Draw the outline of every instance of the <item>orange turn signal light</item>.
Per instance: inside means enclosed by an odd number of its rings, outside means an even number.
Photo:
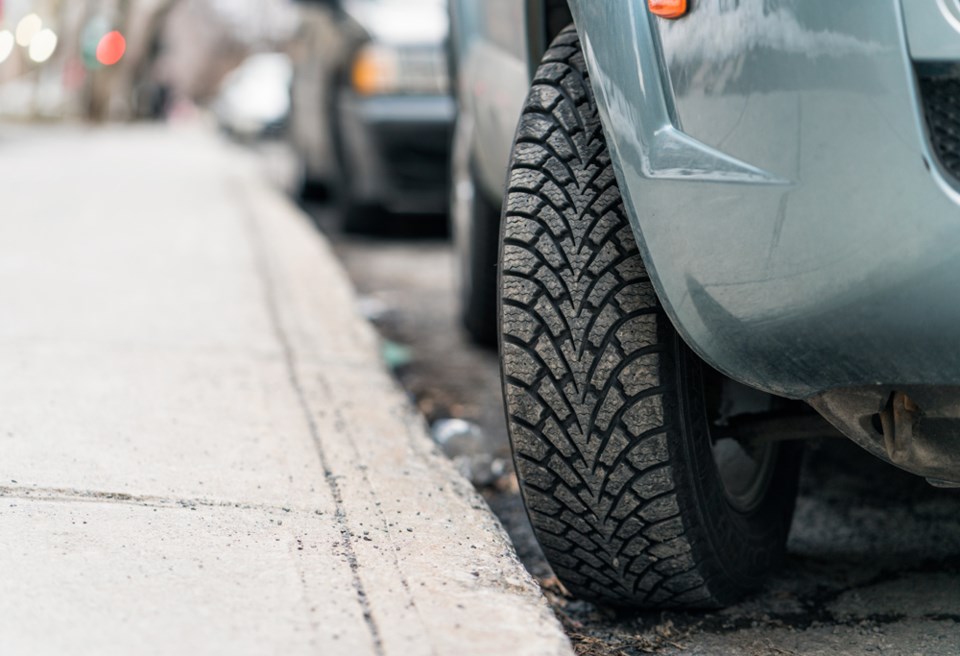
[[[382,67],[381,63],[375,55],[370,50],[365,50],[360,53],[354,62],[352,70],[352,81],[354,89],[362,95],[371,95],[377,93],[381,86],[382,78]]]
[[[688,9],[687,0],[648,0],[648,6],[650,11],[655,15],[664,18],[673,19],[678,18],[686,14]]]

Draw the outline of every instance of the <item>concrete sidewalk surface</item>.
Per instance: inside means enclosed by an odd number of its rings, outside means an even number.
[[[0,640],[0,654],[570,654],[567,638],[487,506],[430,443],[423,422],[380,362],[376,334],[356,312],[352,288],[328,246],[298,210],[266,182],[255,158],[197,128],[127,127],[96,130],[57,128],[0,133],[0,180],[4,180],[0,229]]]

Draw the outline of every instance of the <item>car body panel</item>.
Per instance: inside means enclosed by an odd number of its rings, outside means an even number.
[[[960,0],[928,0],[922,1],[908,0],[903,3],[904,16],[907,32],[907,37],[911,55],[916,61],[939,61],[960,59]]]
[[[530,83],[526,26],[522,2],[514,0],[450,0],[455,20],[454,48],[458,71],[457,77],[460,120],[472,124],[469,150],[482,192],[495,199],[502,197],[514,133]]]
[[[924,32],[912,27],[924,4],[898,0],[701,0],[686,17],[674,22],[650,17],[643,0],[612,2],[571,0],[609,143],[635,233],[666,310],[687,342],[707,361],[734,379],[779,395],[805,399],[831,389],[869,385],[954,385],[960,383],[960,349],[952,333],[960,318],[955,282],[960,274],[960,204],[955,181],[942,170],[929,145],[907,44],[923,41]],[[519,24],[525,2],[455,0],[459,12],[484,14],[465,25],[459,71],[460,102],[476,117],[474,131],[482,182],[494,199],[500,197],[515,124],[527,87],[523,74],[530,27]],[[504,22],[514,24],[512,46],[499,45],[483,21]],[[941,26],[953,29],[941,11]]]
[[[832,388],[870,384],[960,384],[960,350],[954,332],[960,317],[956,280],[960,274],[960,198],[931,155],[916,93],[899,0],[740,0],[703,0],[687,17],[673,23],[650,17],[642,0],[615,3],[572,0],[571,5],[584,47],[603,122],[633,227],[665,308],[686,340],[704,359],[734,379],[776,394],[803,399]]]

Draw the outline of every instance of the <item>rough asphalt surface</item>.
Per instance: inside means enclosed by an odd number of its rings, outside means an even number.
[[[809,445],[785,568],[761,594],[723,612],[697,613],[620,614],[569,598],[551,573],[533,537],[510,471],[481,490],[508,530],[525,565],[540,582],[580,655],[679,654],[893,654],[960,655],[960,493],[931,488],[923,481],[877,461],[845,440],[829,440]],[[363,309],[387,338],[407,348],[396,373],[429,421],[455,416],[476,422],[483,430],[483,448],[508,465],[509,453],[501,406],[496,353],[472,347],[460,331],[454,314],[453,257],[440,220],[386,218],[383,231],[367,236],[343,236],[336,229],[336,216],[322,205],[310,207],[321,229],[328,234],[360,292]]]

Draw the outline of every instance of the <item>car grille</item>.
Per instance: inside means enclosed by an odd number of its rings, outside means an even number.
[[[449,94],[449,76],[444,49],[437,47],[411,47],[397,48],[397,65],[398,75],[402,81],[399,84],[402,89],[417,93],[436,94]]]
[[[402,138],[395,139],[385,136],[382,141],[386,160],[390,164],[395,184],[406,192],[427,192],[444,189],[447,181],[448,170],[449,144],[450,137],[446,129],[437,129],[431,130],[419,129],[415,141],[405,134]]]
[[[949,75],[919,75],[919,84],[932,146],[943,167],[956,179],[960,182],[960,76],[955,74]]]

